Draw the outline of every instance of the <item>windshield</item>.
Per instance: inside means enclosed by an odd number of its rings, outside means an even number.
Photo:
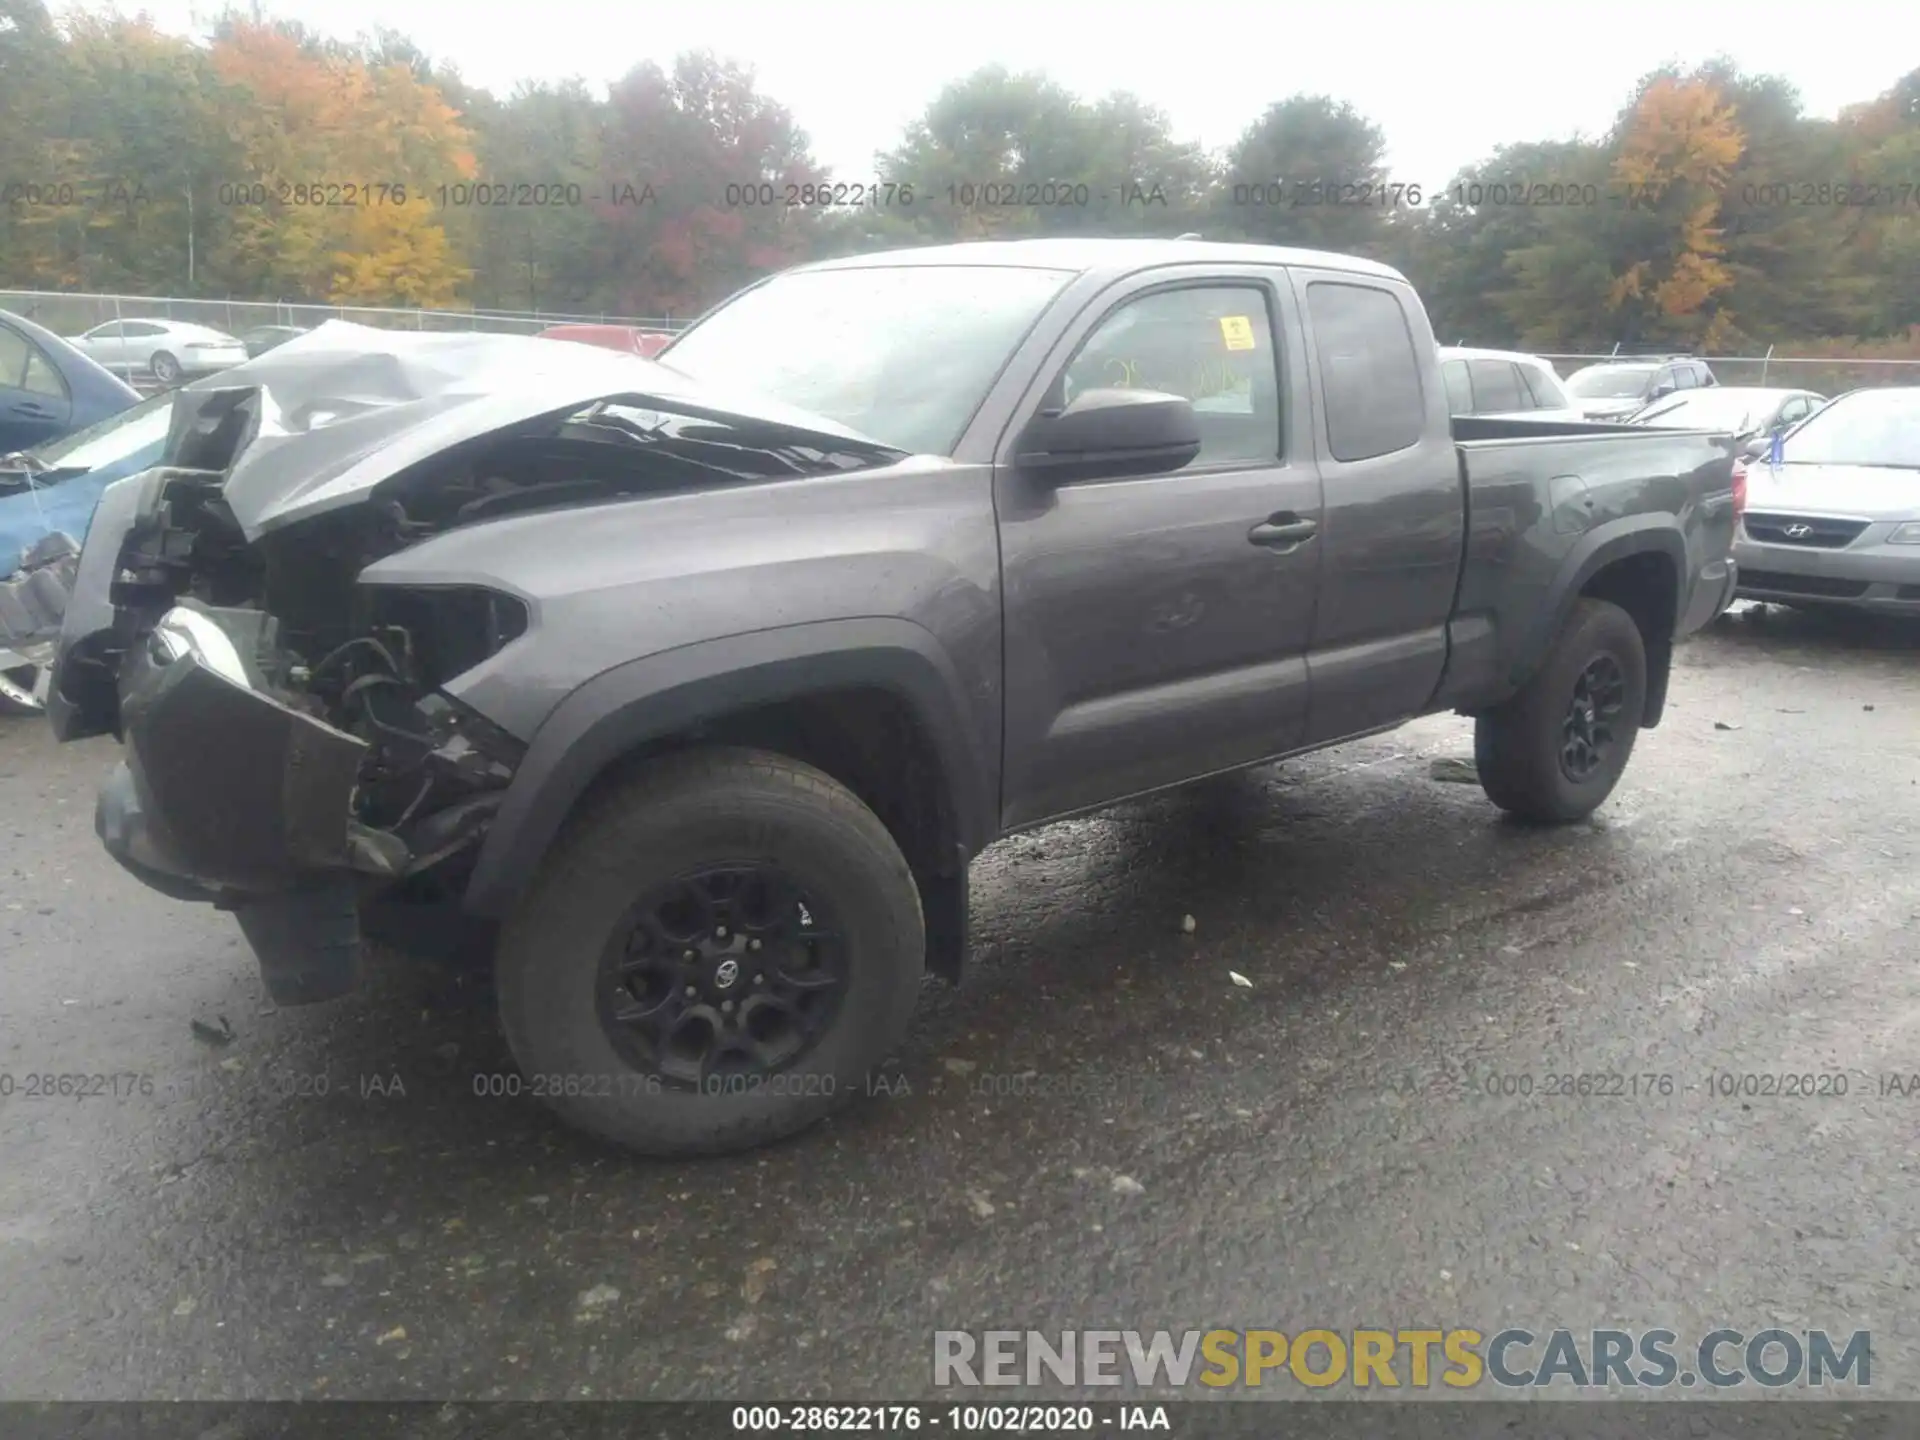
[[[173,399],[171,392],[154,396],[89,427],[29,452],[49,468],[87,470],[164,442],[169,429]]]
[[[896,448],[915,453],[949,455],[1009,356],[1070,276],[1068,272],[1027,268],[916,265],[802,272],[783,275],[747,292],[696,325],[661,355],[661,362],[677,370],[811,411]]]
[[[1785,464],[1853,465],[1920,469],[1920,387],[1860,391],[1834,400],[1795,429],[1788,438],[1781,453]]]
[[[1779,397],[1770,395],[1755,396],[1730,390],[1715,389],[1696,392],[1658,402],[1634,418],[1637,422],[1668,428],[1694,428],[1743,434],[1755,424],[1760,416],[1777,403]]]
[[[1595,365],[1576,372],[1565,383],[1569,392],[1578,398],[1637,398],[1645,392],[1658,367],[1652,366],[1613,365]]]

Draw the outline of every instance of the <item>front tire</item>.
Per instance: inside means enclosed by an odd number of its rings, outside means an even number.
[[[183,370],[179,361],[171,353],[164,351],[158,351],[151,357],[150,366],[155,380],[162,385],[171,388],[179,385],[183,377]]]
[[[918,996],[924,965],[924,921],[914,877],[887,828],[852,792],[822,771],[783,756],[753,750],[711,749],[666,756],[601,794],[568,824],[502,931],[495,964],[502,1025],[527,1087],[568,1123],[646,1155],[718,1154],[756,1147],[811,1126],[865,1090],[869,1073],[903,1036]]]
[[[1537,823],[1564,824],[1587,817],[1611,795],[1630,757],[1646,705],[1646,659],[1643,639],[1630,614],[1611,602],[1581,597],[1539,671],[1513,698],[1476,719],[1475,760],[1483,790],[1493,803],[1514,816]]]

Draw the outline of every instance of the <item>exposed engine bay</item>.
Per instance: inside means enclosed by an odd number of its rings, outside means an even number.
[[[313,873],[344,870],[387,883],[449,866],[470,855],[510,783],[525,746],[442,689],[525,633],[533,618],[521,597],[479,584],[414,587],[362,582],[368,565],[448,531],[530,512],[861,469],[895,453],[873,443],[744,418],[715,419],[661,409],[648,394],[619,395],[518,420],[447,444],[383,474],[399,404],[337,398],[299,410],[269,386],[232,384],[271,356],[215,385],[181,391],[164,464],[122,484],[138,494],[102,500],[127,515],[117,526],[97,518],[77,585],[105,579],[108,604],[66,626],[52,709],[63,739],[110,730],[127,744],[133,767],[122,807],[103,806],[102,831],[122,859],[152,884],[186,882],[176,893],[221,901],[276,892]],[[262,523],[262,498],[276,482],[274,501],[332,490],[345,498]],[[208,748],[223,753],[215,781]]]

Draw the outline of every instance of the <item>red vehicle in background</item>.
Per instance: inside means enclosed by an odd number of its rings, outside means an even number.
[[[551,327],[540,332],[538,338],[548,338],[589,344],[633,354],[652,359],[675,337],[668,333],[642,330],[636,327],[610,324],[568,324]]]

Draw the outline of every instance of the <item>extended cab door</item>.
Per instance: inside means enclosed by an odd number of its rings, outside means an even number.
[[[1447,655],[1449,625],[1465,535],[1464,494],[1433,339],[1424,311],[1405,282],[1363,274],[1299,268],[1291,272],[1299,307],[1304,315],[1316,393],[1313,432],[1324,490],[1320,593],[1310,645],[1312,705],[1307,740],[1328,741],[1386,726],[1421,713],[1437,689]]]
[[[1004,583],[1006,705],[1003,823],[1010,828],[1283,752],[1299,745],[1307,715],[1306,648],[1312,629],[1319,565],[1320,486],[1305,425],[1307,394],[1299,329],[1283,270],[1246,267],[1161,268],[1124,280],[1093,299],[1055,344],[1002,437],[994,471]],[[1048,483],[1013,466],[1020,433],[1033,416],[1087,388],[1129,386],[1178,393],[1194,401],[1204,441],[1200,456],[1177,472]]]

